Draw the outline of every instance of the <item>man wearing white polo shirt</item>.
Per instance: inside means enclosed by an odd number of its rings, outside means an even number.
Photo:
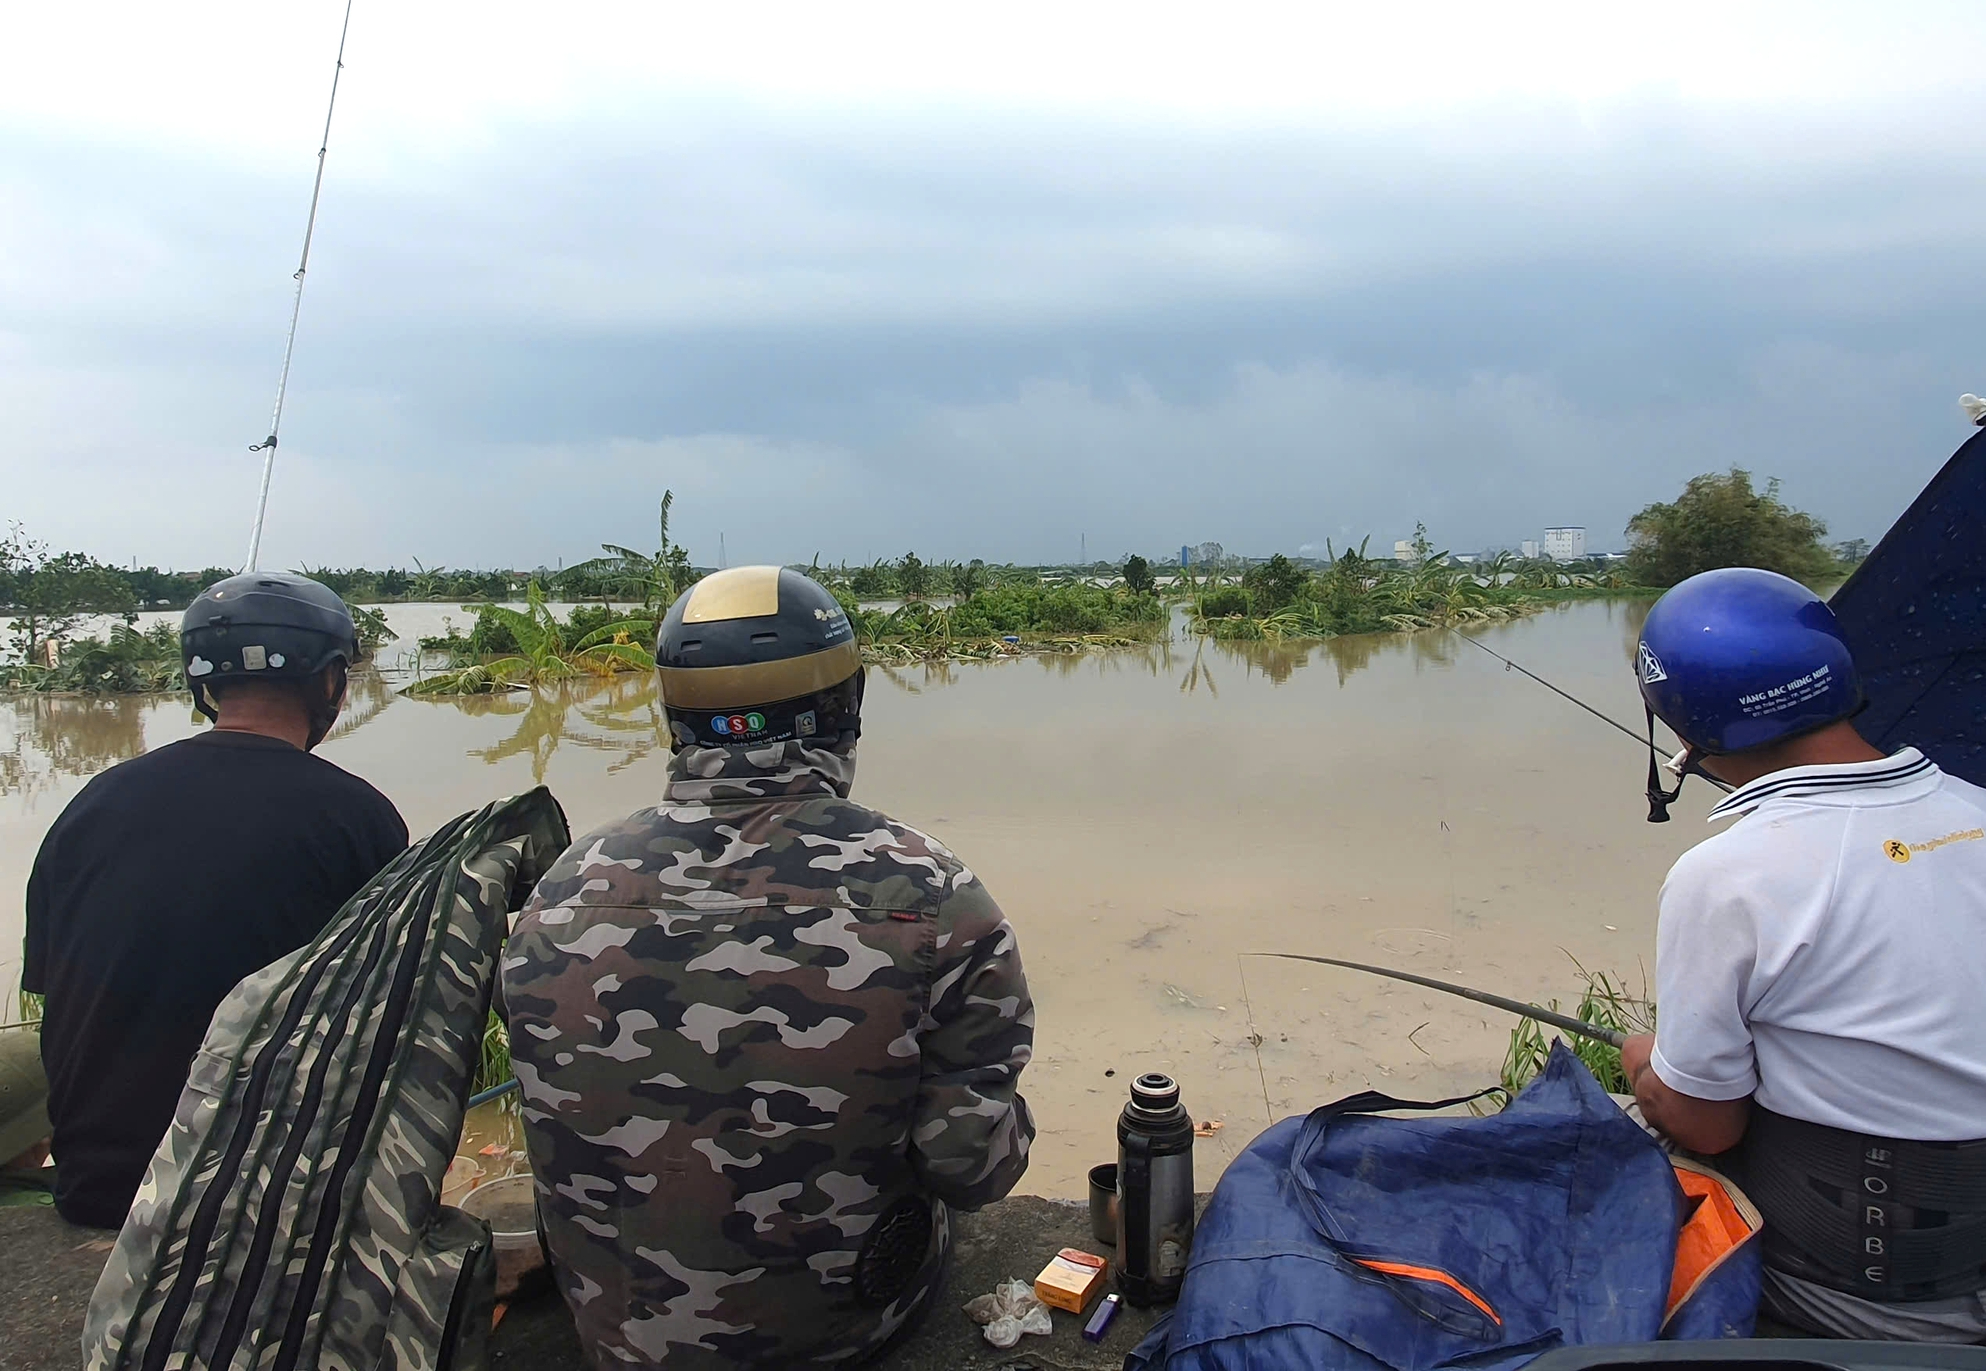
[[[1798,583],[1760,570],[1731,569],[1690,578],[1665,595],[1648,616],[1636,661],[1646,703],[1687,745],[1685,765],[1738,787],[1711,814],[1739,821],[1682,856],[1661,890],[1657,946],[1658,1034],[1630,1039],[1622,1058],[1645,1120],[1683,1149],[1713,1155],[1741,1181],[1766,1218],[1765,1313],[1833,1337],[1986,1342],[1986,940],[1986,791],[1942,771],[1911,747],[1888,757],[1866,744],[1848,721],[1862,704],[1853,661],[1827,606]]]

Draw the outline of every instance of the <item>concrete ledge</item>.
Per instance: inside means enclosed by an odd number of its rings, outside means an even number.
[[[954,1219],[955,1247],[947,1285],[916,1332],[874,1365],[881,1371],[936,1371],[954,1368],[1036,1367],[1046,1371],[1115,1371],[1158,1313],[1125,1308],[1100,1346],[1084,1341],[1077,1316],[1053,1311],[1054,1335],[1025,1337],[1015,1349],[992,1349],[958,1307],[1009,1277],[1031,1280],[1058,1249],[1067,1246],[1098,1250],[1088,1231],[1088,1205],[1018,1196]],[[82,1324],[92,1290],[111,1247],[111,1234],[66,1225],[49,1206],[0,1209],[0,1371],[73,1371],[79,1362]],[[495,1333],[491,1360],[502,1371],[586,1371],[586,1363],[562,1301],[554,1294],[509,1307]]]
[[[872,1365],[879,1371],[949,1371],[953,1368],[1039,1367],[1044,1371],[1116,1371],[1159,1312],[1124,1308],[1101,1345],[1085,1342],[1076,1316],[1051,1310],[1056,1332],[1050,1337],[1027,1336],[1013,1349],[999,1350],[986,1344],[979,1328],[960,1311],[960,1305],[1011,1277],[1030,1281],[1062,1246],[1098,1250],[1089,1230],[1087,1204],[1015,1196],[975,1214],[954,1215],[955,1242],[947,1286],[914,1333]],[[495,1332],[492,1360],[497,1371],[588,1371],[566,1308],[555,1295],[512,1306]]]
[[[81,1331],[90,1296],[114,1242],[112,1233],[76,1228],[64,1222],[49,1205],[0,1208],[0,1371],[73,1371],[81,1364]]]

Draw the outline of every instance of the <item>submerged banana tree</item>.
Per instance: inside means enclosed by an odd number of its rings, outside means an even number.
[[[421,696],[476,695],[584,676],[606,677],[621,672],[654,670],[655,660],[644,644],[653,641],[655,626],[653,618],[632,617],[601,626],[568,645],[565,626],[560,624],[545,602],[543,590],[534,579],[527,588],[527,602],[523,611],[504,606],[484,606],[479,611],[507,630],[518,645],[518,652],[424,677],[408,687],[406,693]]]
[[[614,597],[639,603],[650,618],[659,619],[674,599],[697,579],[685,549],[671,542],[669,528],[674,492],[666,490],[659,506],[659,539],[657,551],[652,556],[617,544],[601,544],[602,551],[610,555],[567,567],[563,575],[577,583],[593,580],[604,581]]]

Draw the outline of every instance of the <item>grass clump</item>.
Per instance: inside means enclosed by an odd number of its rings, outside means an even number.
[[[45,1015],[44,996],[24,991],[18,992],[18,1010],[14,1021],[0,1026],[9,1029],[38,1028]]]
[[[489,1015],[482,1041],[479,1061],[470,1089],[470,1094],[474,1095],[507,1083],[514,1075],[506,1024],[493,1009]]]
[[[1638,993],[1629,990],[1624,980],[1602,972],[1590,972],[1577,962],[1573,963],[1584,986],[1574,1018],[1628,1035],[1653,1033],[1656,1026],[1656,1007],[1644,982]],[[1524,1019],[1513,1029],[1500,1074],[1500,1086],[1512,1097],[1542,1071],[1550,1055],[1552,1036],[1536,1021]],[[1621,1051],[1596,1039],[1572,1038],[1567,1045],[1611,1094],[1630,1094],[1632,1089],[1621,1067]],[[1557,1011],[1560,1003],[1555,999],[1547,1007]]]

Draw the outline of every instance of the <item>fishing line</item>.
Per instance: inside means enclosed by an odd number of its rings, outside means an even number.
[[[280,426],[300,316],[304,285],[323,181],[330,134],[353,0],[347,0],[338,48],[323,134],[317,156],[317,166],[298,269],[294,273],[295,288],[292,315],[286,340],[268,437],[247,450],[265,454],[256,514],[244,572],[253,572],[257,569]]]
[[[1644,746],[1653,746],[1651,739],[1623,724],[1520,665],[1489,648],[1478,640],[1451,628],[1451,632],[1504,664],[1506,670],[1515,670],[1626,735]]]
[[[1473,638],[1451,627],[1449,631],[1504,664],[1506,670],[1515,670],[1622,733],[1653,752],[1658,749],[1650,736],[1636,731],[1574,696],[1552,683]],[[1728,793],[1736,788],[1732,785],[1698,769],[1695,773],[1720,790]]]
[[[1236,960],[1250,1033],[1250,1039],[1253,1046],[1265,1107],[1265,1121],[1272,1126],[1274,1122],[1274,1112],[1270,1102],[1261,1052],[1262,1038],[1253,1019],[1252,1004],[1246,984],[1245,971],[1240,954],[1236,954]]]

